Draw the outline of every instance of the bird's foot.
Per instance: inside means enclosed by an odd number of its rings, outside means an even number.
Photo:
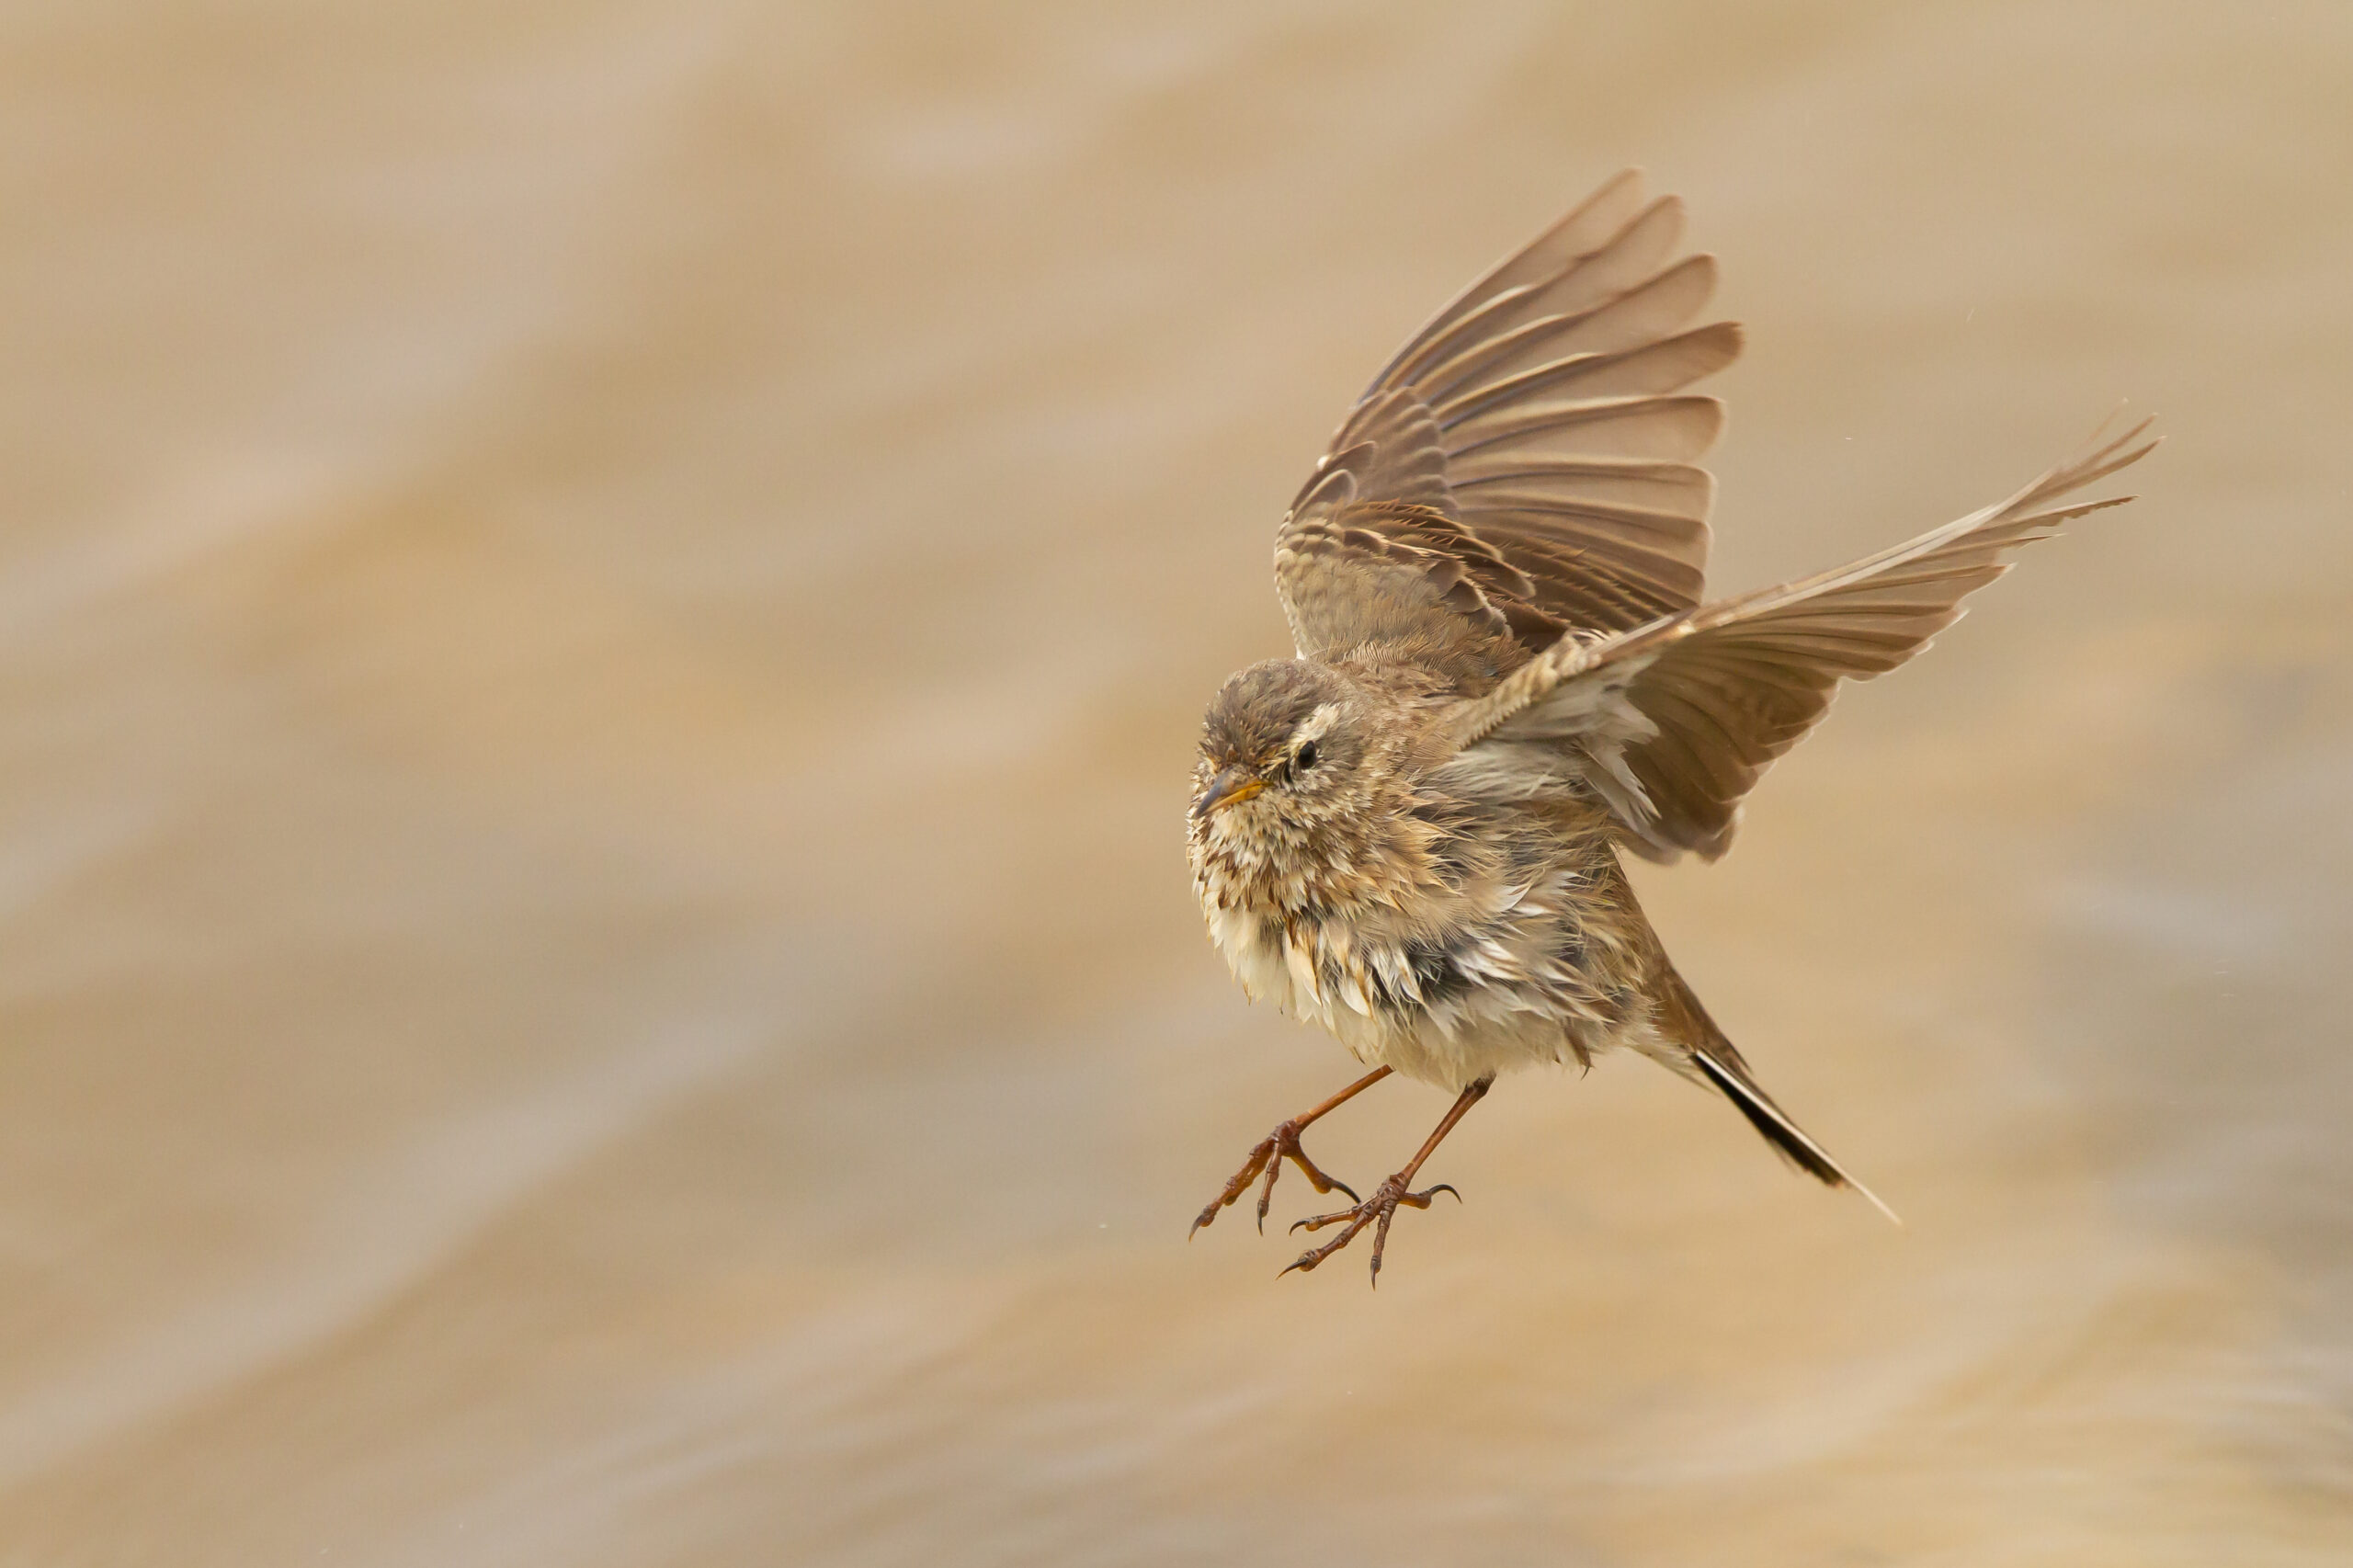
[[[1299,1141],[1304,1123],[1294,1119],[1280,1123],[1253,1151],[1243,1167],[1225,1186],[1220,1196],[1205,1208],[1193,1222],[1188,1236],[1212,1222],[1222,1208],[1232,1205],[1263,1171],[1264,1177],[1256,1205],[1257,1225],[1262,1235],[1276,1180],[1286,1157],[1297,1165],[1319,1194],[1339,1189],[1354,1200],[1358,1196],[1354,1189],[1320,1170],[1305,1153]]]
[[[1417,1193],[1407,1190],[1408,1172],[1387,1177],[1370,1197],[1359,1201],[1353,1209],[1303,1220],[1291,1226],[1293,1233],[1302,1229],[1313,1232],[1333,1224],[1345,1224],[1345,1229],[1330,1242],[1306,1252],[1281,1272],[1310,1271],[1349,1243],[1369,1225],[1376,1226],[1370,1260],[1370,1278],[1376,1288],[1385,1241],[1399,1205],[1427,1210],[1437,1193],[1443,1191],[1461,1199],[1460,1193],[1449,1185],[1440,1183]]]

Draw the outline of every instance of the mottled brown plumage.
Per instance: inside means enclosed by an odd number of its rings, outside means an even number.
[[[1192,874],[1212,939],[1249,994],[1324,1026],[1374,1072],[1276,1129],[1194,1222],[1197,1230],[1258,1180],[1260,1224],[1283,1160],[1294,1161],[1321,1192],[1343,1187],[1313,1165],[1298,1141],[1302,1129],[1392,1071],[1458,1091],[1457,1103],[1411,1162],[1351,1208],[1301,1222],[1342,1231],[1290,1266],[1309,1269],[1370,1226],[1374,1278],[1396,1208],[1428,1206],[1410,1183],[1438,1141],[1506,1070],[1631,1048],[1725,1094],[1782,1155],[1830,1185],[1861,1187],[1779,1109],[1667,959],[1618,861],[1620,848],[1663,861],[1724,852],[1756,779],[1821,717],[1840,680],[1868,678],[1900,665],[1959,616],[1961,597],[2009,569],[2004,553],[2109,502],[2064,499],[2143,455],[2145,422],[1990,507],[1846,567],[1756,594],[1702,603],[1712,479],[1694,464],[1722,426],[1721,404],[1682,390],[1736,357],[1741,335],[1731,323],[1688,328],[1713,288],[1712,257],[1673,260],[1682,213],[1673,198],[1645,203],[1633,172],[1620,176],[1444,309],[1383,369],[1346,421],[1278,530],[1274,572],[1297,652],[1233,676],[1207,713],[1188,826]]]

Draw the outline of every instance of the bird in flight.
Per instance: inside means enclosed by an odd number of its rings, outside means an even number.
[[[1371,1071],[1272,1131],[1193,1223],[1196,1233],[1257,1182],[1260,1228],[1286,1159],[1320,1192],[1345,1191],[1352,1205],[1293,1227],[1337,1232],[1285,1269],[1312,1270],[1369,1228],[1374,1281],[1395,1212],[1454,1189],[1412,1184],[1438,1144],[1505,1071],[1630,1049],[1722,1094],[1799,1169],[1887,1209],[1778,1106],[1671,962],[1620,866],[1623,850],[1659,862],[1723,854],[1758,777],[1821,718],[1839,683],[1893,670],[1960,616],[1961,598],[2009,569],[2008,551],[2120,500],[2075,497],[2150,450],[2146,420],[2049,472],[2007,499],[1849,564],[1762,591],[1709,601],[1702,591],[1713,480],[1697,462],[1721,430],[1722,403],[1686,390],[1740,352],[1736,324],[1688,326],[1713,291],[1712,256],[1676,257],[1684,213],[1677,199],[1645,199],[1638,172],[1627,171],[1476,282],[1399,349],[1350,412],[1277,530],[1274,575],[1296,652],[1232,676],[1206,711],[1188,819],[1189,866],[1211,939],[1248,994],[1323,1027]],[[1304,1129],[1394,1072],[1457,1093],[1421,1149],[1366,1198],[1323,1172],[1301,1146]]]

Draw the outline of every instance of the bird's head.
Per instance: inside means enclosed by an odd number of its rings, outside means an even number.
[[[1195,837],[1228,840],[1297,840],[1363,806],[1369,791],[1370,706],[1357,686],[1325,665],[1279,659],[1253,666],[1231,677],[1208,708],[1195,774],[1191,820]]]

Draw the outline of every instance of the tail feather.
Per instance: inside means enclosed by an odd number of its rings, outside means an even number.
[[[1843,1168],[1822,1147],[1786,1116],[1766,1093],[1702,1051],[1694,1053],[1697,1065],[1785,1159],[1830,1186],[1851,1187],[1898,1226],[1904,1224],[1899,1215],[1866,1186]]]
[[[1692,1050],[1692,1062],[1706,1079],[1725,1095],[1777,1152],[1790,1163],[1830,1187],[1849,1187],[1901,1228],[1903,1221],[1892,1208],[1839,1165],[1818,1142],[1798,1127],[1755,1081],[1740,1054],[1702,1007],[1685,982],[1670,969],[1671,990],[1691,1026],[1687,1042]]]

